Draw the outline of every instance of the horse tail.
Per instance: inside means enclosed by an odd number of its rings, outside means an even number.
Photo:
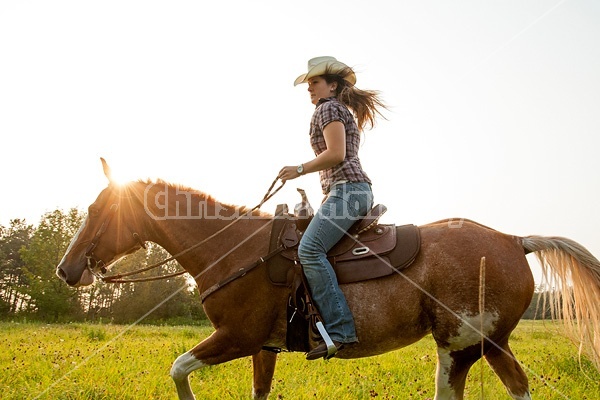
[[[566,238],[558,237],[527,236],[521,239],[526,253],[534,252],[541,266],[545,283],[553,289],[544,301],[549,301],[552,319],[562,318],[563,323],[570,338],[579,344],[579,352],[588,355],[596,367],[600,370],[600,261],[593,256],[586,248],[574,241]]]

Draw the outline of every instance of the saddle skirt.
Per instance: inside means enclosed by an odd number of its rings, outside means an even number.
[[[328,253],[328,258],[336,274],[339,283],[344,284],[383,277],[391,274],[409,266],[415,259],[420,249],[420,233],[418,227],[411,224],[399,226],[392,224],[378,224],[378,219],[386,210],[384,206],[376,205],[367,216],[357,222],[347,233]],[[281,204],[277,209],[270,242],[271,251],[279,246],[283,246],[283,250],[267,262],[268,277],[273,284],[291,286],[293,282],[295,272],[294,267],[299,261],[297,251],[302,232],[298,227],[307,225],[307,219],[287,214],[287,206]]]

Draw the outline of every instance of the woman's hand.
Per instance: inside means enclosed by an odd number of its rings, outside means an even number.
[[[288,180],[291,180],[299,177],[300,175],[297,170],[299,168],[296,166],[284,166],[280,171],[278,175],[278,178],[282,180],[284,182]]]

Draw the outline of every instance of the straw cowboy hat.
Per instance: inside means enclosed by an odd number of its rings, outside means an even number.
[[[337,60],[334,57],[326,56],[311,58],[308,62],[308,72],[299,76],[294,82],[294,86],[302,83],[306,83],[310,78],[328,73],[334,74],[343,73],[347,74],[342,78],[352,85],[356,84],[356,76],[352,69],[345,64]]]

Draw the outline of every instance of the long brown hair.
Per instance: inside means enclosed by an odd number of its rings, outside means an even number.
[[[323,76],[328,84],[337,82],[336,92],[336,96],[338,100],[352,110],[357,121],[357,125],[360,131],[363,131],[368,124],[368,129],[374,128],[377,115],[385,119],[381,112],[382,108],[387,110],[387,106],[383,102],[380,97],[380,92],[373,90],[362,90],[346,81],[343,77],[352,73],[352,69],[349,67],[341,72],[333,73],[325,73]]]

